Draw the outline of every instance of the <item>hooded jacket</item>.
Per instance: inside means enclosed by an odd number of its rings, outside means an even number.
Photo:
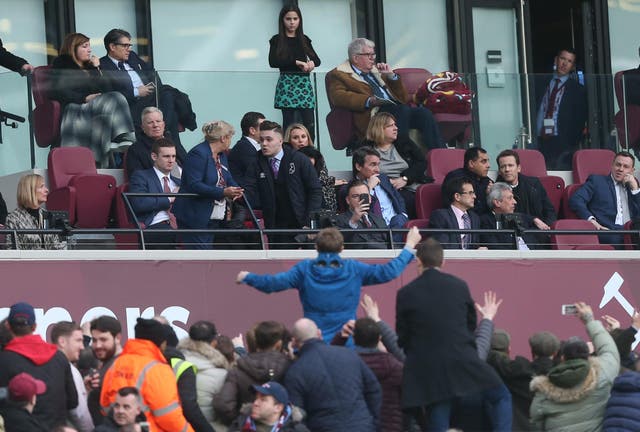
[[[537,376],[531,382],[530,387],[535,393],[530,411],[533,430],[547,431],[580,432],[601,431],[605,409],[613,382],[620,369],[620,358],[614,341],[598,320],[592,320],[585,326],[593,342],[597,355],[586,360],[571,360],[563,362],[551,369],[548,376]]]
[[[67,412],[78,405],[78,398],[69,362],[62,352],[58,351],[56,346],[45,342],[39,335],[30,335],[16,337],[4,347],[4,351],[0,352],[0,387],[6,387],[11,378],[21,372],[25,372],[37,379],[44,381],[47,387],[46,392],[38,397],[32,416],[43,423],[47,428],[52,429],[57,426],[66,424]]]
[[[224,355],[208,343],[203,341],[197,341],[187,338],[180,341],[178,348],[183,354],[186,360],[194,365],[196,370],[196,379],[197,401],[199,406],[207,421],[217,430],[225,430],[217,420],[214,414],[213,403],[213,398],[221,389],[224,383],[229,365],[227,360]]]
[[[221,390],[213,397],[213,404],[216,415],[226,424],[231,423],[238,415],[241,406],[254,400],[254,394],[251,390],[251,385],[260,385],[270,381],[276,381],[281,382],[290,363],[289,359],[280,351],[264,351],[251,353],[237,360],[236,366],[229,370]]]
[[[349,259],[342,259],[338,253],[319,253],[317,258],[302,261],[293,266],[291,270],[273,275],[257,275],[250,272],[243,281],[266,294],[291,289],[298,289],[305,317],[313,320],[321,331],[326,344],[330,342],[334,334],[338,332],[346,321],[356,318],[356,311],[359,304],[362,286],[385,283],[399,276],[414,257],[410,249],[404,248],[398,256],[385,264],[372,265]]]

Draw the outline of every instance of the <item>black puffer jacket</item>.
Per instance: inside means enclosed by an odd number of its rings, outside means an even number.
[[[251,386],[255,384],[261,385],[269,381],[276,381],[281,382],[290,363],[289,359],[281,352],[267,351],[252,353],[239,359],[235,367],[231,369],[227,375],[225,382],[220,392],[214,396],[213,402],[215,413],[224,424],[230,424],[238,416],[240,407],[245,403],[252,402],[255,394],[251,391]]]

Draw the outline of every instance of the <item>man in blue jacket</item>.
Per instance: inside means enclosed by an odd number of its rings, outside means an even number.
[[[334,334],[340,330],[345,322],[356,318],[356,312],[360,299],[361,286],[385,283],[399,276],[413,258],[412,250],[422,238],[418,230],[414,227],[408,232],[405,247],[397,257],[385,264],[372,265],[353,260],[343,260],[339,254],[343,249],[344,243],[342,234],[335,228],[327,228],[320,231],[316,238],[317,258],[302,261],[295,265],[291,270],[273,275],[258,275],[244,271],[238,272],[237,283],[245,283],[265,293],[269,293],[292,289],[298,289],[303,308],[304,316],[314,321],[321,330],[325,341],[330,342]]]

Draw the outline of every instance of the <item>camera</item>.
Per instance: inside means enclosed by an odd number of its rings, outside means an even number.
[[[520,236],[522,231],[526,229],[523,222],[521,215],[516,213],[509,214],[504,214],[496,215],[496,219],[497,229],[502,229],[515,230],[517,235]]]
[[[321,229],[329,227],[332,227],[336,225],[336,215],[330,210],[323,209],[317,212],[312,213],[310,216],[310,225],[309,225],[311,229]]]
[[[63,230],[63,235],[68,236],[72,228],[69,222],[68,211],[48,210],[44,212],[44,217],[45,221],[44,228],[47,229],[54,229]]]

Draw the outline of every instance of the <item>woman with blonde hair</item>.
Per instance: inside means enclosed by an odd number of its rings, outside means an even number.
[[[284,141],[297,150],[301,151],[311,159],[316,170],[322,187],[323,201],[323,208],[328,209],[335,213],[337,209],[336,194],[335,187],[343,185],[348,181],[341,179],[337,179],[333,176],[329,176],[327,167],[324,158],[318,150],[314,148],[313,142],[308,130],[303,124],[295,123],[289,126],[285,132]],[[305,149],[306,147],[314,149]]]
[[[199,194],[198,198],[182,197],[178,196],[173,206],[173,212],[181,229],[217,229],[223,227],[223,222],[229,219],[232,202],[243,196],[243,189],[239,187],[229,171],[226,153],[230,147],[235,130],[229,123],[220,120],[205,123],[202,128],[205,140],[189,151],[184,165],[181,180],[181,192]],[[199,249],[213,249],[213,234],[208,233],[182,234],[182,239],[186,248]]]
[[[41,205],[46,203],[49,191],[42,176],[35,174],[29,174],[22,177],[19,181],[17,189],[17,201],[18,207],[12,212],[8,214],[5,225],[7,229],[48,229],[45,212]],[[15,244],[15,249],[66,249],[66,242],[60,240],[60,237],[56,234],[17,234],[17,238]],[[14,249],[13,235],[7,233],[7,247]]]
[[[415,206],[415,191],[420,184],[434,181],[426,176],[426,158],[424,152],[412,141],[408,138],[404,139],[398,137],[398,129],[395,118],[392,114],[384,112],[378,112],[370,120],[366,133],[366,140],[363,145],[374,147],[380,154],[380,172],[388,176],[394,188],[398,190],[404,199],[409,219],[414,219],[416,215]]]
[[[102,76],[99,66],[99,59],[92,54],[89,37],[80,33],[70,33],[65,37],[58,57],[53,61],[51,73],[52,82],[51,97],[61,103],[63,112],[61,126],[61,146],[82,146],[90,148],[94,154],[98,167],[108,168],[112,151],[123,151],[135,141],[134,127],[127,100],[122,94],[111,90],[108,79]]]

